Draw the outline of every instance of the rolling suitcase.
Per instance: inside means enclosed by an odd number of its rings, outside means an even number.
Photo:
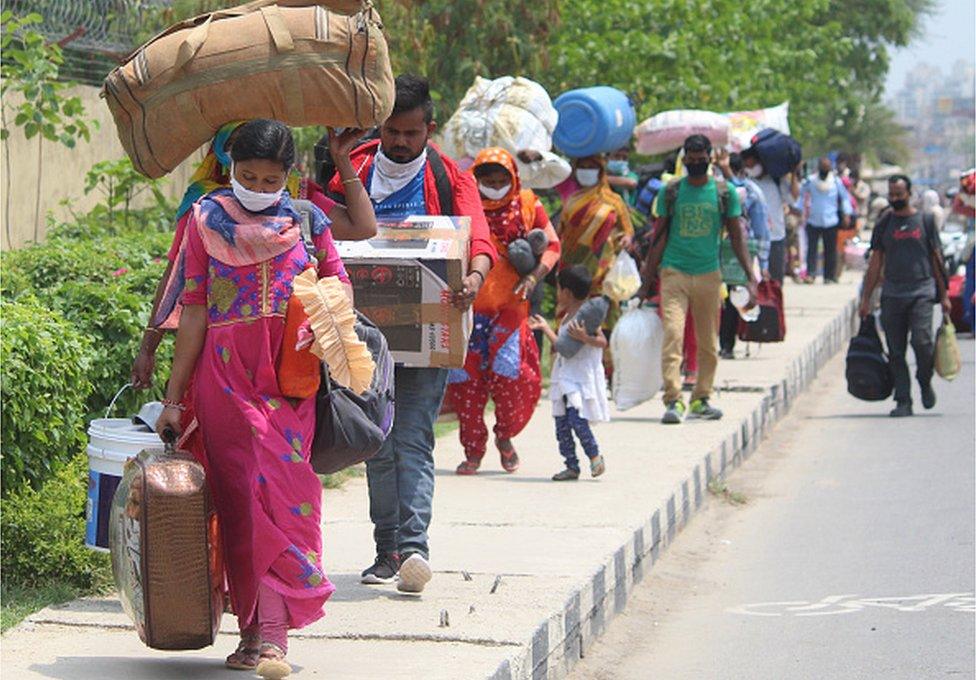
[[[128,461],[112,504],[109,537],[113,574],[123,607],[134,623],[141,640],[149,647],[162,650],[182,650],[199,649],[214,643],[223,609],[222,570],[217,519],[210,497],[203,467],[186,452],[175,450],[173,432],[163,432],[166,449],[148,448]]]

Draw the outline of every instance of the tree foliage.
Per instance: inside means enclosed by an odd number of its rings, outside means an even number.
[[[883,115],[880,97],[889,63],[888,49],[907,44],[918,32],[921,17],[932,10],[934,0],[753,0],[747,3],[737,0],[542,0],[533,4],[508,0],[375,0],[382,16],[395,72],[413,72],[429,76],[440,122],[448,117],[476,76],[522,75],[539,81],[555,96],[568,89],[599,84],[615,86],[631,95],[641,117],[672,108],[701,108],[718,111],[747,110],[790,101],[794,133],[814,153],[838,146],[855,153],[878,153],[896,142],[901,130],[888,123],[869,133],[869,127]],[[235,4],[224,0],[175,0],[161,16],[169,21]]]
[[[39,134],[47,140],[61,143],[72,149],[80,138],[89,141],[91,128],[96,122],[86,118],[84,107],[79,97],[66,95],[65,91],[71,84],[59,80],[59,70],[64,61],[61,48],[55,43],[48,43],[35,27],[43,21],[43,16],[34,13],[18,18],[8,9],[0,13],[1,47],[4,58],[0,70],[0,95],[4,115],[0,138],[6,140],[10,133],[6,116],[8,107],[14,111],[13,125],[21,129],[28,140]],[[15,105],[9,104],[11,92],[21,95],[21,100]]]

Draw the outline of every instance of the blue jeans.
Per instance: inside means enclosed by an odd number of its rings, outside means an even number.
[[[575,471],[579,472],[579,462],[576,454],[573,433],[575,433],[587,457],[592,459],[599,455],[599,448],[588,421],[580,415],[576,408],[567,406],[565,416],[555,416],[555,429],[560,452],[565,460],[566,467]]]
[[[418,552],[427,558],[429,554],[427,530],[431,519],[434,484],[434,427],[445,391],[448,372],[443,369],[396,366],[395,371],[395,420],[391,433],[376,456],[366,462],[371,521],[374,525],[374,538],[378,554]]]

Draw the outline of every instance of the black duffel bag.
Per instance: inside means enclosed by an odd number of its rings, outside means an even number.
[[[318,474],[330,474],[372,458],[379,450],[392,429],[394,417],[394,362],[383,333],[364,316],[357,312],[356,333],[365,342],[376,363],[371,387],[361,395],[332,381],[324,364],[322,380],[316,400],[316,429],[311,454],[311,465]]]
[[[879,401],[887,399],[893,391],[893,381],[888,360],[876,328],[874,315],[869,315],[862,320],[858,334],[851,339],[846,358],[846,375],[848,392],[859,399],[867,401]]]

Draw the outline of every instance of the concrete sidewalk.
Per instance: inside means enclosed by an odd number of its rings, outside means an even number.
[[[544,400],[531,424],[516,440],[523,466],[514,476],[503,473],[495,455],[487,456],[480,475],[458,478],[452,471],[463,455],[455,432],[440,439],[436,448],[437,486],[430,539],[435,577],[421,597],[400,595],[393,586],[362,586],[358,575],[373,559],[365,479],[353,479],[342,490],[325,492],[325,568],[338,588],[322,621],[294,634],[290,655],[299,676],[360,679],[388,677],[461,679],[476,678],[561,678],[626,602],[630,591],[706,499],[708,482],[739,464],[851,334],[857,275],[833,286],[786,286],[787,337],[784,343],[752,348],[753,355],[746,360],[744,342],[737,347],[738,359],[720,363],[715,404],[726,412],[723,421],[690,421],[678,427],[658,423],[664,407],[656,400],[622,414],[594,430],[607,460],[607,474],[595,481],[585,474],[578,483],[553,483],[548,478],[561,468],[548,402]],[[19,678],[205,678],[225,676],[221,660],[236,646],[234,618],[224,617],[224,633],[213,648],[192,653],[163,653],[143,648],[115,599],[86,599],[40,612],[3,637],[2,673]]]

